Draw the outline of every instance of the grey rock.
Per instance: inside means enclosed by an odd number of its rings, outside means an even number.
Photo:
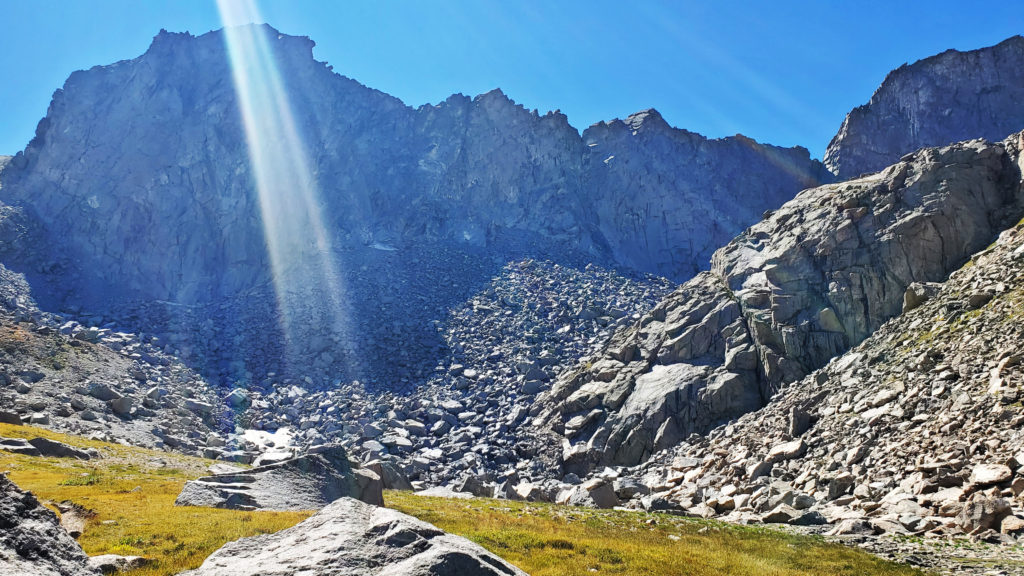
[[[765,523],[772,523],[789,524],[802,517],[803,513],[785,504],[780,504],[760,517],[760,520]]]
[[[104,383],[93,383],[89,388],[89,395],[101,401],[108,401],[118,399],[123,397],[123,395],[106,384]]]
[[[74,458],[82,460],[88,460],[92,459],[92,454],[88,451],[76,448],[61,442],[39,437],[27,440],[29,444],[36,448],[41,456]]]
[[[811,427],[811,416],[807,411],[799,407],[792,407],[790,414],[790,418],[789,435],[795,437],[799,437]]]
[[[643,496],[650,493],[650,489],[640,481],[633,478],[618,478],[613,483],[613,488],[615,493],[620,499],[627,500],[634,498],[636,496]]]
[[[973,141],[923,151],[870,177],[806,190],[713,255],[712,270],[691,279],[637,322],[618,329],[598,356],[563,372],[541,401],[541,419],[568,438],[561,452],[565,470],[582,474],[600,465],[634,465],[683,439],[763,406],[779,389],[806,376],[866,338],[903,309],[905,289],[913,283],[942,281],[973,253],[987,246],[996,233],[1023,216],[1018,137],[997,144]],[[757,349],[755,370],[740,370],[736,361],[727,367],[731,349]],[[599,415],[584,429],[570,430],[565,423],[595,409]],[[831,317],[822,325],[824,308],[830,309],[843,331],[835,331]]]
[[[806,443],[799,439],[773,446],[769,451],[768,456],[768,461],[774,463],[789,460],[800,457],[806,452],[807,448]]]
[[[1024,113],[1017,104],[1024,98],[1024,37],[1014,36],[994,46],[966,52],[950,50],[912,64],[902,66],[888,75],[867,104],[856,108],[848,114],[825,154],[825,164],[843,180],[879,170],[898,161],[904,155],[925,147],[941,146],[954,142],[981,137],[996,141],[1024,128]]]
[[[902,312],[905,313],[918,307],[925,302],[938,294],[941,288],[941,284],[932,282],[914,282],[909,285],[904,294],[904,300]]]
[[[382,479],[383,489],[410,491],[414,489],[404,473],[396,466],[388,461],[375,460],[365,464],[363,467],[374,472]]]
[[[383,505],[381,478],[370,471],[353,467],[344,449],[339,446],[329,446],[316,453],[309,453],[294,459],[249,469],[243,472],[213,475],[186,482],[174,505],[183,506],[203,506],[251,510],[311,510],[318,509],[341,497],[353,497],[375,505]]]
[[[979,464],[972,469],[970,474],[969,481],[972,484],[983,487],[1008,481],[1013,477],[1013,472],[1008,466],[1000,464]]]
[[[1003,519],[1011,515],[1012,510],[1008,501],[1000,498],[992,498],[978,494],[971,498],[965,505],[956,519],[959,526],[967,533],[973,533],[991,529],[998,530]]]
[[[862,519],[856,518],[850,518],[838,522],[835,527],[828,532],[829,535],[874,535],[875,531],[871,524]]]
[[[461,482],[457,483],[454,488],[457,492],[469,493],[479,497],[490,497],[494,491],[493,487],[486,482],[474,475],[468,475],[463,478]]]
[[[241,539],[227,544],[207,558],[199,569],[182,574],[186,576],[294,576],[300,574],[317,574],[325,576],[368,576],[382,574],[417,576],[526,576],[523,572],[466,539],[445,533],[434,526],[393,510],[370,506],[350,498],[342,498],[296,526],[274,534]]]
[[[109,400],[108,404],[113,412],[119,415],[125,416],[130,414],[133,406],[133,400],[129,397],[118,398]]]
[[[0,475],[0,529],[0,572],[20,576],[80,576],[100,574],[88,565],[88,558],[71,536],[61,527],[54,513],[42,505],[32,494],[22,491],[4,475]]]
[[[89,558],[89,565],[103,574],[107,575],[112,574],[116,574],[133,570],[146,566],[150,562],[146,558],[138,556],[124,556],[113,554],[103,554],[105,555],[94,556]]]
[[[17,413],[5,410],[0,410],[0,423],[19,425],[23,424],[21,417]]]
[[[8,452],[30,456],[41,456],[40,450],[28,442],[28,440],[19,438],[8,438],[0,437],[0,450]]]
[[[198,415],[205,416],[212,414],[214,410],[214,406],[209,403],[189,398],[184,399],[184,407],[188,410]]]
[[[60,514],[59,518],[60,524],[72,538],[78,539],[81,535],[89,519],[95,516],[95,512],[69,501],[64,501],[56,504]]]

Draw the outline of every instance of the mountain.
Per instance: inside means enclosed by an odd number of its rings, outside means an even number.
[[[712,268],[687,282],[637,322],[619,329],[598,354],[582,359],[576,368],[562,373],[550,392],[537,400],[543,412],[540,418],[563,438],[563,468],[581,476],[602,465],[634,465],[696,433],[701,434],[766,404],[779,390],[813,372],[868,337],[902,310],[906,289],[915,282],[940,282],[1024,214],[1018,137],[996,144],[980,140],[918,151],[877,174],[804,191],[714,254]]]
[[[899,160],[901,156],[923,147],[936,146],[981,137],[996,141],[1024,128],[1024,108],[1019,104],[1024,98],[1024,37],[1014,36],[994,46],[966,52],[951,50],[899,68],[889,73],[868,103],[853,110],[846,116],[839,131],[829,144],[824,160],[827,167],[842,180],[879,170]]]
[[[831,175],[802,148],[782,149],[739,137],[712,140],[668,126],[653,109],[577,132],[562,114],[529,112],[497,90],[472,98],[456,95],[439,104],[412,109],[394,98],[339,75],[312,57],[313,42],[260,25],[234,30],[266,45],[290,104],[285,143],[247,137],[224,31],[197,36],[160,32],[146,53],[135,59],[72,74],[54,98],[31,143],[4,170],[0,199],[16,211],[6,223],[24,234],[4,247],[4,260],[12,270],[26,274],[42,307],[162,336],[165,347],[218,381],[261,381],[271,374],[310,377],[319,384],[356,379],[387,387],[422,381],[442,346],[433,324],[487,283],[507,261],[538,256],[578,267],[590,262],[684,280],[705,267],[712,251],[765,212]],[[284,183],[281,197],[260,196],[259,178],[284,165],[278,155],[305,159],[306,175]],[[319,197],[302,198],[303,187],[315,188]],[[249,161],[263,147],[262,163]]]
[[[711,502],[709,513],[760,518],[785,501],[792,522],[809,510],[836,524],[835,532],[846,534],[878,532],[951,536],[971,534],[997,543],[1019,535],[1024,528],[1021,496],[1024,485],[1024,458],[1021,454],[1021,334],[1019,318],[1024,308],[1024,226],[1018,221],[939,284],[913,284],[905,294],[902,313],[881,325],[872,335],[813,374],[786,387],[763,410],[745,415],[704,438],[694,438],[668,451],[645,468],[660,479],[667,496],[691,508],[699,502]],[[721,488],[728,486],[743,497],[727,504]],[[1018,151],[1024,143],[1018,135],[1003,146]],[[709,487],[698,497],[698,485]]]

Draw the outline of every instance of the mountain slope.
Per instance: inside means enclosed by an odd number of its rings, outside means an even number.
[[[73,74],[55,96],[31,143],[6,168],[0,200],[25,212],[16,223],[38,238],[4,250],[5,263],[28,276],[44,309],[84,310],[135,330],[148,329],[170,337],[176,351],[206,373],[222,380],[258,381],[270,373],[310,376],[320,384],[336,377],[381,383],[422,380],[421,367],[436,361],[433,322],[481,288],[510,260],[540,256],[578,267],[590,262],[684,279],[703,267],[715,246],[827,174],[805,149],[776,149],[741,137],[711,140],[668,127],[653,111],[592,128],[581,136],[560,113],[531,113],[496,90],[471,99],[458,94],[435,106],[409,108],[396,99],[338,75],[312,57],[313,42],[261,26],[242,29],[267,43],[290,101],[296,138],[282,153],[304,153],[320,197],[313,209],[322,220],[325,239],[304,227],[287,239],[291,250],[277,272],[267,250],[278,215],[263,214],[257,186],[258,166],[251,165],[223,31],[196,36],[161,32],[144,56]],[[392,343],[400,338],[407,357],[394,361]],[[715,174],[743,169],[750,173],[721,181]],[[278,318],[285,317],[300,331],[287,335]],[[301,203],[297,192],[278,201],[284,206]],[[285,350],[287,341],[313,343],[298,350]],[[284,278],[294,290],[273,290]],[[443,273],[450,283],[429,281]]]
[[[877,174],[852,181],[807,190],[715,253],[711,270],[686,283],[636,323],[618,330],[601,352],[561,375],[549,394],[539,400],[544,412],[540,418],[565,438],[562,457],[566,469],[582,475],[598,465],[634,465],[688,437],[763,406],[782,386],[798,380],[867,337],[900,311],[905,289],[913,282],[940,281],[1023,213],[1019,139],[1015,137],[997,145],[978,140],[919,152]]]
[[[907,292],[905,312],[887,322],[867,340],[812,375],[783,389],[765,408],[670,451],[642,468],[666,497],[707,514],[729,514],[734,518],[760,518],[783,502],[802,509],[791,516],[781,515],[776,521],[789,521],[811,512],[837,524],[836,533],[882,532],[950,537],[968,534],[992,542],[1013,542],[1024,530],[1024,413],[1022,409],[1021,316],[1024,312],[1024,224],[1007,230],[940,285],[915,285]]]

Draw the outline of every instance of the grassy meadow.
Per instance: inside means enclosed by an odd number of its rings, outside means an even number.
[[[590,510],[563,506],[484,499],[460,500],[426,497],[391,491],[384,493],[387,505],[470,539],[535,576],[612,574],[619,575],[770,575],[781,576],[876,575],[912,575],[921,573],[911,568],[883,561],[862,551],[828,543],[819,538],[790,535],[765,528],[734,526],[717,522],[630,511]],[[273,532],[295,525],[313,512],[253,512],[176,506],[172,505],[186,479],[203,476],[210,461],[190,457],[94,441],[31,427],[0,424],[0,436],[32,438],[39,435],[77,446],[97,448],[105,457],[94,461],[32,457],[0,452],[0,468],[18,485],[35,493],[40,500],[53,503],[69,500],[95,512],[79,541],[88,554],[141,555],[154,562],[130,573],[139,576],[163,576],[199,566],[208,555],[228,541],[247,536]]]

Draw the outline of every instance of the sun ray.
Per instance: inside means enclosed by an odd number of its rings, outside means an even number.
[[[335,265],[336,254],[322,217],[317,179],[307,156],[306,146],[293,113],[288,91],[271,44],[275,40],[272,28],[257,24],[263,21],[254,0],[218,0],[237,98],[247,141],[250,168],[256,188],[278,310],[278,321],[285,338],[285,359],[292,362],[301,356],[305,360],[328,349],[348,349],[346,292]]]

